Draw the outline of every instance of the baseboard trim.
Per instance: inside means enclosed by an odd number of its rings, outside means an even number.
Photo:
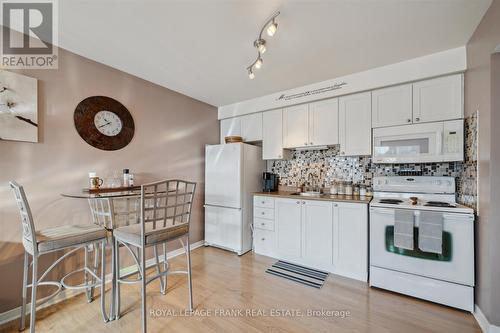
[[[73,290],[68,289],[64,290],[52,299],[38,307],[37,310],[45,308],[63,301],[80,294],[84,292],[84,290]],[[0,325],[7,323],[16,319],[20,317],[21,312],[21,308],[20,306],[2,313],[0,313]],[[181,246],[181,248],[171,251],[167,253],[167,259],[170,259],[185,253],[184,249]],[[129,273],[137,272],[137,267],[134,265],[120,269],[120,275],[123,275]],[[204,240],[191,244],[191,251],[204,245]],[[154,264],[154,259],[152,258],[146,261],[146,265]],[[106,276],[107,282],[111,281],[111,273]],[[31,313],[30,312],[30,303],[27,304],[27,314]],[[164,260],[162,254],[159,258],[162,263]]]
[[[474,312],[473,314],[481,329],[484,333],[500,333],[500,327],[495,325],[490,324],[488,320],[481,310],[477,304],[475,306]]]

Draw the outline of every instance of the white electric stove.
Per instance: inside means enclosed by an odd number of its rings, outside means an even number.
[[[374,197],[370,205],[370,285],[466,310],[473,311],[474,301],[474,213],[472,209],[456,203],[455,178],[449,177],[397,176],[399,177],[375,177],[373,185],[374,189]],[[442,253],[424,252],[417,247],[419,226],[425,218],[442,221]],[[415,247],[411,250],[396,247],[394,240],[394,227],[398,210],[412,211],[414,222]]]

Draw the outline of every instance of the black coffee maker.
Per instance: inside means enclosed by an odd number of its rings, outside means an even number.
[[[266,192],[273,192],[278,191],[278,186],[279,180],[278,175],[268,172],[264,172],[263,175],[263,191]]]

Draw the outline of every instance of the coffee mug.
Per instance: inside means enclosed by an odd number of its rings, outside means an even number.
[[[103,183],[103,179],[100,178],[96,176],[95,177],[91,177],[89,178],[90,188],[93,189],[98,189]]]

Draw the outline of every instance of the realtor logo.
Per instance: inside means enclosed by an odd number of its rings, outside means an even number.
[[[30,2],[19,0],[1,0],[2,19],[1,66],[5,68],[18,69],[41,69],[57,69],[57,47],[52,46],[57,43],[57,20],[56,1],[45,0],[31,1]]]

